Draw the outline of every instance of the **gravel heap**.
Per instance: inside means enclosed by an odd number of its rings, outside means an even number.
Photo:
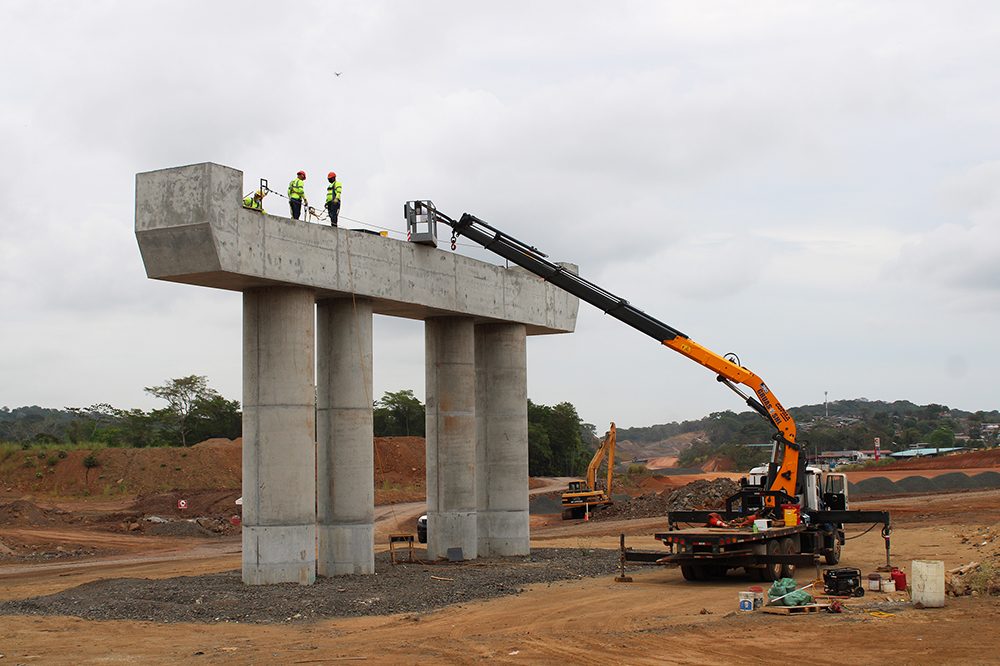
[[[698,509],[724,509],[726,499],[739,491],[740,485],[731,479],[722,478],[713,480],[699,479],[672,491],[663,491],[659,493],[650,493],[628,500],[617,502],[612,506],[592,514],[591,520],[626,519],[666,516],[668,511]]]
[[[566,580],[612,575],[617,571],[619,551],[581,549],[534,549],[528,557],[485,558],[465,563],[415,564],[390,565],[388,553],[377,553],[375,575],[349,575],[330,578],[318,577],[314,585],[283,584],[259,586],[243,585],[240,571],[158,580],[124,578],[93,581],[55,594],[0,603],[0,615],[66,615],[91,620],[119,620],[163,622],[233,622],[267,624],[338,617],[371,616],[428,612],[445,606],[518,594],[527,586]]]
[[[895,482],[883,477],[874,477],[849,484],[849,493],[861,495],[890,494],[958,490],[991,487],[1000,487],[1000,473],[988,471],[979,473],[971,477],[961,472],[954,472],[943,474],[928,478],[923,476],[909,476]]]

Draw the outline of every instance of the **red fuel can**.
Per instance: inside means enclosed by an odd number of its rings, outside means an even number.
[[[895,583],[896,591],[906,591],[906,577],[905,572],[897,568],[891,570],[890,576]]]

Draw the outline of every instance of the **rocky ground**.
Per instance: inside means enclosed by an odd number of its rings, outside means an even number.
[[[525,586],[601,576],[613,573],[618,562],[618,552],[604,550],[535,548],[529,557],[479,559],[472,563],[390,563],[389,553],[379,553],[376,558],[376,575],[350,575],[331,578],[318,577],[312,586],[289,584],[250,587],[243,584],[240,571],[159,580],[128,578],[101,579],[46,596],[0,603],[0,615],[41,615],[74,616],[90,620],[118,620],[168,622],[218,622],[271,623],[341,617],[423,613],[449,605],[519,594]],[[425,550],[419,549],[416,557],[425,556]]]

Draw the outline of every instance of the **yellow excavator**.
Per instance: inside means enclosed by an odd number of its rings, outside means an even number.
[[[574,481],[569,483],[568,490],[562,495],[563,519],[583,518],[595,508],[613,504],[610,494],[613,473],[616,438],[616,427],[613,421],[610,427],[588,467],[586,481]],[[606,455],[608,459],[608,468],[606,490],[598,489],[596,485],[596,475]]]

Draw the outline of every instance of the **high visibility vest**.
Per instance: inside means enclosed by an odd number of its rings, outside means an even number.
[[[255,199],[253,195],[251,195],[244,198],[243,203],[244,207],[265,212],[262,208],[262,202]]]
[[[288,189],[288,195],[289,199],[304,199],[304,183],[301,179],[297,178],[290,182]]]
[[[328,185],[326,200],[327,203],[331,202],[334,198],[340,199],[341,196],[342,186],[339,180],[335,180]]]

